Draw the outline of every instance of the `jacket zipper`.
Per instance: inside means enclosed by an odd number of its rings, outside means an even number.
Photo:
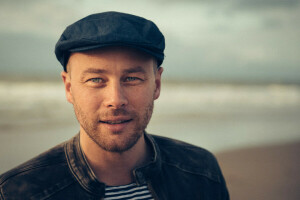
[[[159,200],[159,199],[153,188],[151,184],[151,182],[148,182],[147,186],[148,184],[148,188],[154,199],[155,200]]]

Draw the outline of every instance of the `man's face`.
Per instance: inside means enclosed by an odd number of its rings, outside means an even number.
[[[73,104],[76,116],[80,124],[80,129],[81,133],[86,134],[103,149],[112,152],[123,152],[133,147],[142,135],[152,115],[154,100],[158,98],[160,93],[160,89],[162,68],[153,71],[153,66],[156,64],[154,59],[149,56],[132,49],[115,47],[81,53],[75,53],[70,56],[68,67],[68,73],[62,71],[62,75],[65,85],[67,98],[69,102]]]

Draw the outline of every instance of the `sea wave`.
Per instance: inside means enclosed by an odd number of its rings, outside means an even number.
[[[223,84],[179,84],[163,83],[160,99],[156,101],[153,116],[147,130],[152,133],[175,138],[214,150],[235,148],[243,146],[300,140],[299,126],[300,110],[300,85],[245,85]],[[6,82],[0,82],[0,135],[21,134],[29,135],[34,133],[55,132],[57,137],[76,130],[78,125],[74,116],[72,105],[66,101],[63,83],[55,82],[20,82],[16,83]]]
[[[296,105],[300,104],[300,86],[296,85],[282,85],[278,84],[266,85],[245,85],[223,84],[169,84],[167,83],[162,85],[161,95],[159,101],[162,104],[172,104],[176,105],[187,104],[191,105],[196,104],[204,104],[233,105],[239,104],[243,105],[262,106],[275,106]],[[53,102],[58,103],[62,103],[66,102],[63,83],[55,82],[29,82],[22,83],[0,82],[0,106],[24,106],[42,102],[47,103]]]

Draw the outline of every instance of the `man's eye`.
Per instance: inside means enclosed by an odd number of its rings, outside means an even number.
[[[101,78],[92,78],[87,81],[89,81],[95,83],[99,83],[103,81]]]
[[[142,80],[140,78],[134,77],[128,77],[124,80],[127,82],[131,81]]]

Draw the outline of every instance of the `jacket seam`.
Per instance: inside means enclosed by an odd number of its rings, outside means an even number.
[[[62,161],[60,162],[53,164],[41,164],[36,166],[32,166],[24,167],[23,170],[19,171],[16,173],[14,173],[6,177],[4,175],[2,182],[0,178],[0,185],[4,184],[7,180],[13,177],[26,172],[32,170],[44,167],[56,165],[59,165],[65,162]]]
[[[46,200],[50,198],[54,195],[63,190],[69,187],[73,184],[75,184],[75,183],[73,180],[72,182],[68,184],[56,191],[51,194],[44,197],[43,199]],[[33,195],[32,197],[34,197]]]
[[[0,195],[0,200],[4,200],[3,191],[2,187],[1,186]]]
[[[200,176],[204,176],[204,177],[208,178],[208,179],[218,183],[221,183],[220,179],[218,175],[215,175],[218,177],[215,179],[211,178],[205,174],[204,173],[200,173],[194,172],[180,168],[179,166],[172,164],[162,160],[162,162],[163,162],[168,165],[172,166],[184,172],[186,172],[191,174],[195,174]]]
[[[147,187],[148,185],[148,188],[152,195],[154,199],[155,200],[159,200],[159,199],[155,191],[152,186],[152,182],[150,182],[152,181],[148,182]]]
[[[74,178],[75,176],[76,181],[80,184],[82,188],[86,190],[88,193],[93,194],[95,194],[91,191],[90,190],[90,189],[83,184],[80,179],[77,175],[75,171],[73,169],[70,163],[70,159],[69,156],[67,152],[67,143],[64,148],[65,150],[65,157],[66,155],[67,163],[68,167],[71,172],[73,176]]]

